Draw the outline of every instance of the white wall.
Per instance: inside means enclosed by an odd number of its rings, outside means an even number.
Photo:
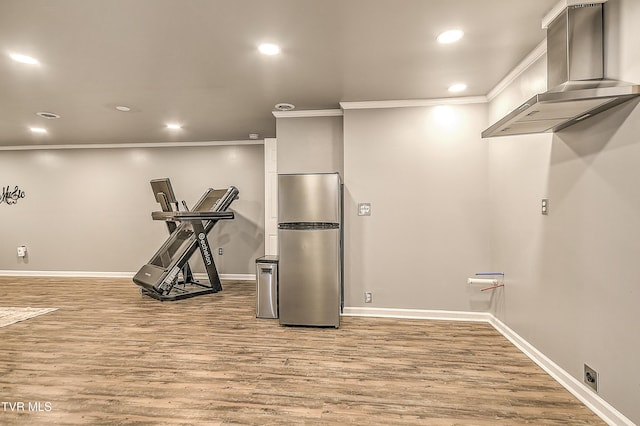
[[[135,272],[150,259],[168,235],[165,223],[151,220],[151,212],[161,210],[151,191],[149,181],[154,178],[169,177],[178,198],[193,206],[208,187],[223,188],[233,185],[238,187],[241,197],[230,206],[236,214],[235,220],[218,223],[212,232],[210,240],[213,247],[224,249],[224,255],[215,257],[220,273],[235,274],[254,274],[254,258],[263,254],[264,212],[264,170],[262,145],[229,145],[155,148],[72,149],[17,151],[1,151],[0,162],[2,185],[19,186],[25,193],[25,198],[12,205],[0,204],[0,233],[2,237],[0,248],[0,270],[43,271]],[[24,260],[17,257],[16,247],[23,244],[28,247],[28,257]]]
[[[466,277],[489,268],[488,196],[487,146],[480,138],[479,130],[486,121],[486,104],[358,110],[346,110],[344,118],[345,206],[345,306],[456,310],[488,310],[488,296],[466,287]],[[371,203],[372,216],[357,216],[357,203]],[[364,291],[373,292],[373,303],[364,305]]]
[[[493,265],[506,271],[506,284],[501,302],[495,309],[495,314],[511,328],[582,383],[584,362],[599,372],[599,395],[636,423],[640,423],[640,365],[637,360],[640,349],[640,333],[636,330],[640,320],[637,259],[640,252],[640,193],[638,189],[640,156],[640,108],[637,101],[631,101],[555,134],[546,134],[496,138],[488,140],[492,208],[491,225]],[[640,36],[637,24],[640,20],[640,2],[629,0],[611,0],[605,4],[608,76],[640,83],[640,63],[635,45]],[[526,94],[520,88],[521,81],[542,78],[540,67],[533,67],[494,103],[512,101],[514,107]],[[550,198],[549,216],[540,215],[541,198]]]

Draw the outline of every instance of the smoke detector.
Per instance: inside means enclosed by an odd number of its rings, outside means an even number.
[[[37,112],[36,115],[38,115],[40,117],[47,119],[57,119],[61,118],[61,116],[57,114],[49,112]]]
[[[275,105],[275,108],[280,111],[290,111],[294,109],[295,109],[295,105],[294,105],[290,103],[279,103]]]

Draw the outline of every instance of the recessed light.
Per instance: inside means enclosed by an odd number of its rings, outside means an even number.
[[[179,124],[174,123],[170,123],[166,125],[167,128],[173,130],[177,130],[182,128],[183,127]]]
[[[275,108],[280,111],[289,111],[295,109],[295,107],[293,104],[289,103],[279,103],[275,105]]]
[[[131,111],[131,108],[126,106],[116,106],[115,109],[122,112],[127,112]]]
[[[463,37],[464,33],[463,31],[459,30],[451,30],[441,33],[437,38],[438,43],[447,44],[452,43],[459,40]]]
[[[30,127],[31,132],[36,133],[47,133],[47,130],[43,128],[35,127]]]
[[[49,119],[57,119],[61,118],[61,116],[57,114],[49,112],[38,112],[35,114],[42,118]]]
[[[34,65],[39,63],[40,62],[36,59],[32,57],[26,55],[18,54],[10,54],[10,57],[14,60],[22,63]]]
[[[280,47],[277,45],[269,43],[262,43],[264,44],[259,45],[258,49],[262,54],[269,55],[276,55],[280,53],[281,51]]]
[[[458,84],[454,84],[448,88],[448,91],[454,93],[463,91],[467,88],[466,84],[462,83],[456,83]]]

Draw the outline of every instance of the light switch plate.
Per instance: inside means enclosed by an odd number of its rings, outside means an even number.
[[[359,203],[358,206],[358,216],[371,216],[371,203]]]

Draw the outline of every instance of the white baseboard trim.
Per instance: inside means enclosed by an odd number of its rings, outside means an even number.
[[[36,277],[58,277],[81,278],[127,278],[132,279],[136,272],[108,272],[86,271],[44,271],[22,270],[0,270],[0,276]],[[255,274],[220,274],[220,279],[223,280],[249,281],[257,279],[256,278]],[[206,273],[197,273],[193,275],[197,279],[201,279],[205,280],[208,278]]]
[[[220,279],[223,280],[248,281],[254,281],[256,278],[255,274],[220,274]],[[208,280],[208,277],[206,273],[194,273],[194,278],[201,280]]]
[[[223,280],[227,280],[246,281],[255,281],[256,279],[256,275],[254,274],[220,274],[220,278]]]
[[[636,426],[633,422],[617,410],[585,385],[576,379],[565,370],[559,366],[541,352],[498,319],[492,315],[489,323],[515,346],[584,404],[609,425],[616,426]]]
[[[135,274],[135,272],[108,272],[86,271],[45,271],[23,270],[0,270],[0,276],[34,277],[58,277],[81,278],[132,278]]]
[[[489,322],[491,314],[483,312],[472,312],[454,311],[432,310],[402,309],[385,308],[344,307],[342,316],[380,317],[411,319],[446,320],[463,321]]]
[[[636,426],[633,422],[555,363],[489,312],[480,312],[448,311],[380,308],[344,307],[342,316],[377,317],[435,320],[468,321],[485,322],[491,325],[529,358],[609,425],[616,426]]]

